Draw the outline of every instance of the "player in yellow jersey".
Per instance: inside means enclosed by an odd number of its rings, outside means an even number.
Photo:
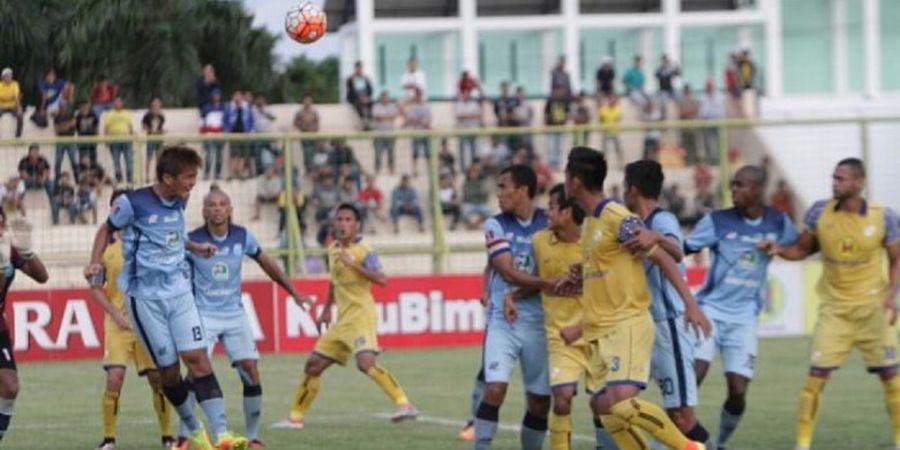
[[[704,444],[687,439],[662,409],[637,397],[648,381],[654,337],[654,326],[649,310],[651,298],[642,262],[642,256],[654,262],[683,298],[693,298],[671,256],[656,245],[638,255],[633,255],[624,244],[635,236],[636,230],[645,228],[641,220],[624,206],[604,197],[603,186],[607,171],[607,163],[602,153],[586,147],[576,147],[570,152],[566,169],[565,193],[588,214],[582,229],[583,262],[576,272],[583,290],[583,336],[592,347],[592,366],[600,380],[600,389],[591,398],[592,409],[621,450],[646,449],[648,445],[640,430],[646,431],[662,444],[677,450],[705,449]]]
[[[119,289],[116,281],[122,268],[124,260],[122,252],[121,231],[113,234],[114,241],[107,246],[102,256],[102,270],[89,280],[92,299],[105,311],[104,326],[104,356],[103,367],[107,373],[105,390],[102,399],[103,427],[104,437],[96,450],[113,450],[116,442],[116,425],[119,408],[119,398],[124,381],[127,364],[133,362],[140,376],[145,376],[151,388],[154,408],[157,416],[163,448],[167,449],[175,443],[173,437],[172,409],[163,392],[160,376],[151,357],[139,342],[126,316],[125,307],[125,294]],[[119,195],[124,194],[126,190],[116,190],[110,197],[111,207]]]
[[[823,274],[817,286],[820,303],[813,339],[810,372],[800,397],[796,431],[796,448],[805,450],[810,448],[822,390],[832,370],[839,368],[854,347],[859,349],[869,372],[878,374],[884,386],[886,402],[893,430],[895,448],[900,449],[900,379],[898,375],[897,334],[893,326],[897,317],[896,297],[900,288],[900,226],[897,215],[890,209],[867,201],[862,195],[865,184],[865,167],[860,159],[848,158],[838,163],[832,175],[833,199],[815,202],[805,216],[806,228],[793,246],[780,248],[770,241],[765,244],[770,253],[792,260],[802,259],[816,252],[822,252]],[[889,257],[889,276],[884,273],[884,253]]]
[[[303,428],[305,416],[319,390],[321,374],[334,363],[344,365],[351,355],[355,357],[357,368],[372,379],[391,399],[398,408],[391,418],[395,422],[415,419],[418,413],[393,375],[375,363],[380,350],[377,341],[377,319],[374,299],[371,292],[372,283],[384,286],[387,281],[377,254],[360,236],[360,212],[355,206],[345,203],[337,207],[333,224],[336,241],[329,246],[330,285],[327,299],[316,321],[317,326],[321,327],[331,322],[331,309],[335,304],[338,309],[338,319],[317,342],[306,363],[303,375],[294,397],[287,426],[294,428]]]

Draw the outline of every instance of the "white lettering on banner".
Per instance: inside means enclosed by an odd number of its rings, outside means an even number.
[[[15,327],[15,339],[14,350],[19,351],[29,350],[30,336],[33,337],[39,347],[47,349],[52,349],[55,345],[47,333],[45,327],[51,323],[52,314],[49,306],[46,302],[40,301],[21,301],[12,303]],[[34,320],[29,320],[30,312],[35,314]]]
[[[314,320],[309,313],[292,301],[286,302],[285,327],[285,333],[288,338],[297,338],[303,336],[311,337],[318,336],[318,332],[316,328]],[[318,306],[316,311],[318,316],[321,312],[322,307]]]
[[[401,334],[417,334],[425,332],[429,328],[428,305],[428,300],[425,295],[417,292],[399,294]]]
[[[67,349],[69,336],[74,333],[80,334],[85,348],[100,348],[100,343],[85,300],[81,299],[72,299],[67,302],[63,315],[55,347],[57,349]]]
[[[444,301],[444,314],[445,324],[444,328],[446,332],[469,331],[483,330],[485,321],[484,308],[478,299],[473,300],[458,300]]]
[[[255,340],[260,341],[265,339],[265,335],[254,307],[252,297],[246,293],[242,293],[241,299],[243,308],[252,331]]]
[[[379,335],[384,334],[399,334],[399,324],[398,303],[388,303],[386,304],[376,304],[377,324],[377,331]]]

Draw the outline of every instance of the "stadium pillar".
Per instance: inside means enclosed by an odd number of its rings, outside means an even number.
[[[846,0],[831,0],[831,11],[833,44],[832,49],[832,71],[834,74],[834,83],[835,93],[839,95],[845,95],[848,89],[847,38],[847,4]]]
[[[371,74],[375,74],[374,70],[375,60],[375,35],[373,27],[373,23],[375,19],[375,13],[374,0],[355,0],[356,18],[356,33],[358,58],[362,63],[365,71]],[[378,80],[382,85],[386,84],[385,80]]]
[[[766,73],[764,77],[767,97],[782,97],[783,64],[781,12],[782,14],[781,0],[760,0],[760,9],[763,13],[765,25],[766,59]]]
[[[477,32],[475,26],[477,11],[476,0],[459,0],[458,4],[460,21],[460,34],[462,65],[462,70],[468,70],[470,74],[480,79],[486,75],[478,72],[478,51]]]
[[[681,9],[680,0],[663,0],[662,6],[662,10],[664,18],[664,50],[671,60],[681,64],[681,36],[680,9]]]
[[[880,92],[880,80],[881,72],[880,55],[881,51],[880,47],[880,21],[879,0],[863,0],[862,6],[863,24],[863,65],[865,72],[864,88],[866,96],[870,98],[875,98],[879,96]]]
[[[561,5],[561,10],[563,18],[563,27],[564,55],[566,56],[567,68],[570,75],[570,79],[572,90],[576,92],[581,89],[581,55],[579,41],[579,37],[580,29],[578,19],[580,11],[580,0],[562,0]]]

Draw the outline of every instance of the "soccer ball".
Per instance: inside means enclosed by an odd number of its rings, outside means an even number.
[[[325,13],[317,6],[309,2],[304,2],[288,11],[285,17],[285,30],[288,36],[295,41],[304,44],[310,44],[321,38],[325,33],[327,26],[327,21]]]

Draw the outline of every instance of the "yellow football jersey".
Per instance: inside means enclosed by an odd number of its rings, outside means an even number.
[[[106,294],[110,303],[118,309],[123,310],[125,305],[125,294],[118,287],[117,280],[123,266],[124,260],[122,252],[123,247],[121,239],[109,244],[105,250],[102,259],[102,264],[105,270],[106,286]]]
[[[533,234],[532,240],[539,276],[544,279],[557,279],[568,275],[570,266],[581,262],[581,241],[571,242],[565,242],[558,239],[552,230],[546,229]],[[545,326],[548,339],[558,338],[560,329],[581,324],[582,316],[582,306],[580,298],[555,296],[544,293],[542,297],[542,305],[544,310]]]
[[[839,205],[836,199],[815,203],[807,214],[805,221],[809,231],[815,235],[823,257],[823,273],[816,288],[823,301],[834,301],[849,305],[883,301],[887,291],[888,281],[885,265],[885,247],[900,241],[900,227],[897,223],[897,216],[889,209],[875,204],[864,202],[859,213],[849,213],[838,209]]]
[[[622,205],[607,199],[598,204],[594,212],[587,217],[582,227],[583,273],[584,333],[588,334],[648,312],[651,299],[640,255],[633,255],[621,244],[633,236],[635,230],[643,226],[641,220]]]
[[[374,250],[365,242],[358,238],[347,247],[341,247],[339,242],[335,241],[329,246],[329,262],[331,283],[333,284],[335,300],[338,308],[338,319],[353,317],[361,313],[368,314],[374,314],[374,298],[371,292],[371,281],[355,270],[340,261],[339,255],[342,250],[348,252],[353,259],[368,269],[381,270],[381,264]]]

